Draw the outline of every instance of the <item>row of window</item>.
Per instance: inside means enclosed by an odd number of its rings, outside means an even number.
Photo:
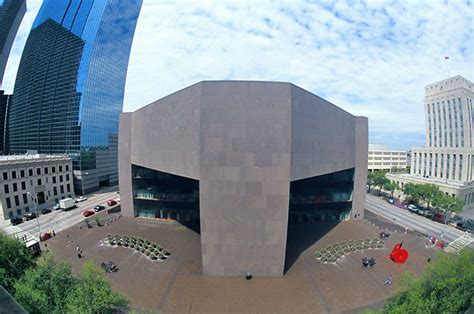
[[[9,175],[9,171],[3,171],[2,176],[3,180],[7,180],[11,179],[11,180],[19,178],[25,178],[27,173],[26,174],[26,169],[23,169],[18,171],[14,170],[10,171],[10,177]],[[37,167],[36,170],[36,175],[49,174],[49,170],[50,168],[48,167],[40,168],[42,167]],[[63,172],[64,168],[65,172],[69,172],[70,168],[68,164],[67,163],[64,167],[61,165],[58,166],[58,171],[59,173]],[[28,177],[30,177],[34,176],[34,172],[33,168],[29,168],[28,171]],[[51,174],[52,173],[56,173],[56,166],[51,166]]]
[[[11,209],[12,205],[12,201],[11,201],[13,198],[14,202],[15,206],[20,206],[20,200],[19,195],[15,195],[12,199],[10,196],[5,198],[7,209]],[[71,188],[70,184],[65,185],[67,186],[61,185],[60,188],[60,194],[64,194],[65,192],[65,186],[66,188],[67,193],[71,193]],[[28,200],[27,195],[28,194],[24,193],[22,195],[23,204],[26,205],[28,204]],[[57,197],[58,193],[57,187],[53,187],[53,195]],[[48,197],[52,196],[51,195],[50,191],[48,191]]]
[[[10,193],[10,184],[4,184],[4,193],[6,194]],[[18,184],[16,183],[12,183],[11,185],[12,187],[12,191],[17,193],[18,189]],[[26,181],[22,181],[21,184],[21,188],[22,190],[26,190]],[[43,184],[42,179],[38,177],[37,181],[37,185],[39,186]],[[59,183],[63,183],[63,175],[59,175],[58,177],[59,179]],[[52,183],[55,184],[57,183],[56,176],[52,176]],[[71,175],[67,174],[65,176],[65,180],[66,182],[70,180],[70,176]],[[46,177],[45,184],[49,183],[48,177]],[[33,186],[33,180],[30,180],[30,186]]]
[[[414,166],[413,173],[420,175],[427,176],[431,176],[443,178],[450,180],[456,180],[456,168],[458,165],[457,180],[462,182],[463,162],[463,155],[452,154],[434,153],[414,153]],[[429,168],[427,166],[429,160]],[[446,170],[445,167],[445,160],[446,162]],[[422,159],[423,161],[423,168],[422,165]],[[434,158],[434,164],[433,161],[433,156]],[[459,156],[459,159],[456,158]]]

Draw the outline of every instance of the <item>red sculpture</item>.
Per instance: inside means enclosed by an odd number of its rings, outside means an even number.
[[[408,254],[409,255],[407,250],[401,248],[403,243],[402,242],[397,244],[396,244],[391,253],[389,257],[390,259],[396,263],[402,264],[405,263],[408,258]]]

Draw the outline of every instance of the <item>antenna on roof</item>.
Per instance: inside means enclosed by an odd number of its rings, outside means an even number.
[[[444,58],[445,62],[444,61],[445,67],[445,79],[449,78],[450,77],[449,66],[449,56],[445,56]]]

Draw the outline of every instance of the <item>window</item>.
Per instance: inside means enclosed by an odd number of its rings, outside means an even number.
[[[61,184],[60,189],[61,194],[64,194],[64,186],[62,185]]]
[[[46,183],[50,182],[49,181],[47,176],[45,179]]]
[[[70,192],[70,184],[67,184],[67,192]]]
[[[15,202],[15,206],[19,206],[20,204],[18,195],[15,195],[14,198]]]
[[[61,175],[59,175],[59,182],[63,182],[63,176]]]
[[[37,174],[37,175],[41,175],[41,168],[37,168],[37,172],[36,170]]]
[[[8,184],[5,184],[4,186],[4,190],[5,194],[8,194],[9,192],[9,188]]]
[[[30,177],[33,176],[33,169],[29,169],[28,172],[29,170],[29,175]]]
[[[66,165],[65,168],[66,171],[69,171],[69,165]]]
[[[16,171],[12,171],[12,179],[16,179]]]
[[[53,184],[57,183],[56,182],[56,176],[53,176],[52,179]]]
[[[38,180],[37,178],[37,181],[38,185],[42,185],[42,181],[40,177]]]
[[[20,177],[23,178],[25,177],[25,170],[20,170]]]
[[[56,171],[55,172],[56,168],[55,166],[52,166],[52,173],[53,173],[57,172]]]
[[[23,198],[23,202],[24,204],[28,204],[27,194],[25,192],[22,196]]]
[[[18,190],[17,183],[13,183],[13,192],[17,192]]]
[[[49,168],[47,167],[44,168],[44,173],[47,174],[48,174],[49,170]]]
[[[33,186],[33,180],[30,180],[30,186]]]
[[[13,218],[13,213],[12,212],[8,212],[9,217],[10,219]]]
[[[17,209],[17,215],[21,216],[22,214],[22,213],[21,209]]]
[[[8,180],[8,173],[7,172],[3,172],[3,180]]]
[[[27,182],[23,181],[22,180],[21,185],[22,190],[26,190],[26,183]]]
[[[60,164],[59,168],[59,172],[62,172],[62,166]]]
[[[6,204],[8,209],[12,208],[11,207],[11,202],[9,197],[7,197],[6,200]]]
[[[57,187],[53,187],[53,193],[55,197],[57,194]]]
[[[27,207],[29,206],[25,207],[25,212],[28,213],[29,213],[29,207]]]
[[[69,174],[66,174],[66,181],[69,181]]]

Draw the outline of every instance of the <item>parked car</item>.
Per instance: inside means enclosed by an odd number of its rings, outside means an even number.
[[[442,223],[444,224],[445,220],[445,218],[444,214],[440,213],[435,213],[432,219],[433,220],[437,222]]]
[[[37,217],[36,213],[32,212],[30,213],[26,213],[24,216],[26,221],[32,220],[33,219]]]
[[[53,207],[54,210],[58,210],[62,208],[61,207],[60,204],[55,204]]]
[[[75,200],[78,202],[82,202],[87,200],[87,197],[81,196]]]
[[[23,218],[19,217],[14,217],[16,218],[12,218],[11,221],[12,225],[17,225],[22,223],[23,222]]]
[[[41,214],[44,215],[52,212],[52,210],[48,208],[43,208],[45,209],[41,210]]]
[[[94,207],[95,212],[98,212],[105,209],[105,206],[99,205],[98,205]]]
[[[420,215],[429,219],[433,219],[434,215],[431,211],[427,210],[421,210],[419,213]]]
[[[393,204],[394,204],[394,199],[390,198],[388,198],[387,201],[388,203]]]
[[[117,204],[118,203],[114,200],[112,199],[108,199],[110,200],[107,200],[107,205],[109,206],[113,206]]]
[[[94,214],[94,211],[92,210],[87,210],[83,212],[83,216],[86,217],[88,217]]]
[[[414,213],[418,213],[419,210],[417,206],[412,204],[409,204],[407,208],[408,208],[408,210]]]

